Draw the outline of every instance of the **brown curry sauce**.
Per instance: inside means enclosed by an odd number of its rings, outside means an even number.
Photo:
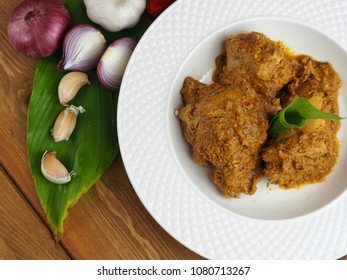
[[[256,190],[257,182],[266,176],[271,183],[287,188],[291,188],[321,181],[331,172],[337,161],[339,147],[336,135],[340,126],[340,122],[321,120],[307,120],[303,127],[294,129],[278,136],[270,136],[267,132],[271,118],[280,110],[285,107],[296,97],[306,97],[317,109],[337,114],[339,110],[338,105],[338,93],[341,86],[341,80],[330,64],[317,61],[307,55],[294,55],[280,42],[274,42],[261,33],[253,32],[246,34],[231,35],[225,43],[226,52],[216,58],[216,66],[213,76],[213,84],[206,85],[190,77],[185,79],[181,92],[184,106],[176,111],[182,126],[184,138],[192,146],[192,158],[199,164],[205,166],[213,166],[214,170],[209,176],[225,197],[239,197],[242,193],[252,195]]]

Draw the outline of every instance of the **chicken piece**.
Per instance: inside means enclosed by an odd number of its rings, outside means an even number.
[[[301,56],[297,57],[298,66],[297,67],[297,76],[288,86],[288,93],[282,101],[282,105],[286,106],[294,99],[299,96],[304,98],[311,99],[314,97],[319,97],[322,101],[321,108],[318,109],[337,114],[339,113],[338,100],[338,93],[341,86],[342,82],[338,74],[335,72],[330,63],[321,62],[317,61],[310,57],[305,55]],[[332,122],[332,124],[340,126],[340,122]]]
[[[292,80],[295,75],[295,71],[292,63],[292,59],[287,55],[283,46],[280,42],[274,42],[261,33],[253,32],[246,34],[231,35],[225,43],[226,49],[226,57],[221,56],[217,61],[217,71],[220,73],[218,77],[214,76],[216,82],[226,85],[232,84],[236,77],[242,76],[259,93],[271,97],[275,97],[282,87]],[[220,66],[225,60],[225,67],[220,72]]]
[[[313,132],[308,132],[298,129],[288,137],[283,136],[275,138],[266,148],[262,154],[262,158],[266,165],[264,172],[271,183],[279,185],[286,188],[298,187],[305,184],[314,183],[321,181],[331,172],[336,163],[338,152],[338,142],[335,135],[331,130],[327,130],[325,125],[318,125]]]
[[[278,184],[286,188],[296,187],[306,184],[322,181],[331,171],[336,163],[338,155],[339,145],[336,133],[340,126],[340,122],[314,119],[312,120],[307,120],[304,126],[300,128],[292,130],[279,136],[273,137],[262,153],[262,158],[265,163],[265,167],[264,172],[271,183]],[[333,113],[338,113],[338,102],[337,104],[338,91],[341,85],[341,80],[330,64],[318,62],[307,56],[298,57],[298,76],[288,87],[288,94],[283,97],[282,104],[284,108],[294,99],[298,96],[308,98],[317,109]]]
[[[279,110],[269,105],[248,83],[226,87],[218,85],[205,85],[189,77],[185,81],[181,92],[185,106],[175,112],[181,121],[185,139],[192,147],[192,157],[199,164],[205,166],[212,165],[214,170],[210,177],[224,196],[229,197],[239,197],[241,193],[252,195],[256,190],[256,184],[262,177],[260,151],[267,138],[268,121],[270,113]]]
[[[215,93],[223,91],[226,88],[216,83],[209,84],[205,84],[198,82],[194,79],[188,76],[184,81],[184,84],[181,90],[181,94],[183,102],[184,105],[191,104],[193,104],[199,101],[200,99],[205,97],[206,93],[207,92],[212,93],[210,94]]]

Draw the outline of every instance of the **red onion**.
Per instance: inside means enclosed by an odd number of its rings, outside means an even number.
[[[56,0],[24,0],[13,12],[9,20],[8,29],[8,35],[11,42],[15,48],[27,56],[36,57],[45,57],[54,53],[61,45],[64,35],[68,28],[71,22],[70,16],[66,8],[61,3]]]
[[[102,85],[112,90],[119,89],[123,76],[125,70],[128,62],[137,43],[134,39],[128,37],[117,40],[110,45],[105,52],[101,58],[98,65],[97,70],[97,75],[99,80]]]

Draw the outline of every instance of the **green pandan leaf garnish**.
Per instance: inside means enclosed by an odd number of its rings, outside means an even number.
[[[305,123],[307,119],[316,119],[333,120],[338,121],[344,118],[335,114],[321,111],[315,108],[307,98],[298,97],[291,102],[288,106],[280,111],[275,115],[271,121],[269,131],[270,134],[274,135],[282,133],[294,128],[302,127]]]

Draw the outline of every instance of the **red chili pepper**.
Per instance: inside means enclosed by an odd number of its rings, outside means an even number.
[[[148,13],[154,17],[156,17],[160,15],[163,11],[173,3],[176,1],[174,0],[150,0],[147,4],[146,8]]]

